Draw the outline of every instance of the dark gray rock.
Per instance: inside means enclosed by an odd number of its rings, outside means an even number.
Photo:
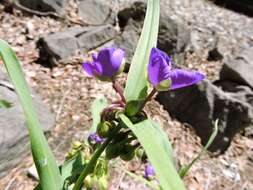
[[[125,50],[126,54],[126,63],[129,64],[130,64],[132,58],[140,36],[141,31],[141,27],[137,27],[136,24],[136,22],[132,19],[130,20],[129,20],[127,25],[125,26],[124,30],[121,35],[117,36],[115,40],[115,45]]]
[[[253,88],[253,73],[252,75],[253,69],[253,47],[252,47],[241,51],[241,52],[235,59],[227,61],[223,66],[221,71],[220,74],[220,80],[228,80],[242,85],[246,85],[252,88]]]
[[[161,14],[159,30],[157,47],[164,51],[173,57],[175,63],[180,64],[184,63],[185,53],[187,48],[190,41],[190,34],[189,30],[185,24],[177,20],[177,21],[173,20],[164,14],[163,8],[161,6]],[[126,49],[127,55],[132,56],[136,47],[142,28],[145,15],[146,3],[140,2],[135,2],[124,9],[118,12],[119,24],[123,31],[122,36],[116,39],[116,44],[121,44],[122,48]],[[127,57],[128,61],[131,57]]]
[[[239,95],[231,92],[227,93],[220,88],[217,87],[207,80],[205,80],[199,84],[169,92],[163,92],[158,94],[157,99],[171,115],[176,117],[182,122],[186,122],[192,125],[196,131],[196,132],[201,138],[203,144],[205,144],[210,136],[213,128],[213,122],[217,119],[219,119],[219,132],[210,148],[211,151],[224,152],[228,147],[233,136],[239,131],[252,124],[253,114],[253,109],[251,105],[244,100],[241,96],[247,97],[249,92],[250,96],[253,96],[253,91],[248,92],[241,89]]]
[[[19,0],[19,3],[24,6],[30,9],[35,10],[41,12],[55,12],[61,15],[64,15],[66,6],[67,5],[67,1],[65,0]]]
[[[28,152],[29,148],[28,132],[23,111],[17,96],[15,92],[12,88],[12,85],[8,81],[6,75],[0,71],[0,99],[6,99],[14,105],[8,109],[0,109],[0,170],[0,178],[4,176],[8,171],[8,170],[12,168],[22,160]],[[43,102],[39,95],[32,91],[32,95],[34,103],[37,109],[37,111],[41,125],[44,131],[49,131],[54,125],[54,116],[50,113],[49,109]]]
[[[88,51],[96,48],[104,44],[112,39],[117,35],[117,31],[110,25],[106,25],[104,26],[80,27],[74,27],[66,30],[66,31],[54,33],[40,39],[39,43],[40,49],[41,59],[46,59],[41,61],[44,62],[48,60],[55,64],[59,59],[63,60],[74,54],[79,51]]]
[[[103,0],[79,0],[78,5],[78,13],[79,15],[86,23],[94,25],[103,25],[106,23],[112,23],[116,20],[113,20],[113,16],[112,11],[108,3],[109,2],[107,2]]]
[[[241,1],[235,0],[215,0],[214,2],[218,5],[220,5],[226,8],[231,9],[237,12],[242,13],[243,13],[249,16],[253,16],[253,1],[251,0],[239,0]]]

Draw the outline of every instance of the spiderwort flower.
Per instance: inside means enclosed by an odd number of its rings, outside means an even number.
[[[91,133],[88,138],[88,140],[92,143],[96,143],[94,144],[99,143],[100,143],[104,141],[104,139],[100,137],[95,133]]]
[[[148,179],[152,178],[155,174],[155,172],[153,166],[149,164],[148,163],[145,167],[145,173],[144,178]]]
[[[172,61],[170,57],[164,52],[156,48],[152,48],[149,60],[148,69],[148,78],[150,82],[155,88],[156,90],[161,91],[166,91],[170,89],[172,90],[192,85],[204,79],[205,77],[202,73],[194,71],[191,71],[179,69],[172,69]]]
[[[111,81],[119,72],[121,72],[124,66],[124,57],[125,53],[122,49],[111,47],[109,48],[105,48],[101,50],[98,54],[93,53],[92,56],[93,62],[84,62],[82,66],[85,71],[86,71],[88,75],[96,77],[101,80],[103,81],[107,81],[107,80]]]

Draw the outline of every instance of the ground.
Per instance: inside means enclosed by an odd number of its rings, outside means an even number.
[[[93,100],[104,95],[111,101],[118,98],[112,88],[110,83],[100,82],[87,76],[83,71],[81,67],[82,60],[85,56],[78,56],[73,58],[69,63],[59,64],[56,67],[50,68],[42,66],[36,62],[39,56],[36,44],[38,38],[51,32],[59,31],[66,27],[67,23],[47,17],[41,17],[33,16],[16,11],[12,13],[3,12],[0,6],[0,20],[1,24],[0,33],[0,38],[5,40],[12,45],[18,57],[22,62],[25,75],[30,86],[34,88],[43,98],[45,103],[49,105],[56,118],[56,125],[49,137],[50,144],[59,162],[62,163],[66,153],[70,147],[70,143],[76,140],[82,140],[87,134],[87,130],[91,125],[91,119],[90,106]],[[253,171],[253,134],[252,129],[247,129],[236,136],[228,150],[222,155],[214,157],[212,154],[207,154],[192,168],[190,172],[184,179],[185,184],[189,190],[253,190],[253,179],[252,175]],[[147,106],[148,115],[160,123],[166,132],[174,148],[176,164],[181,165],[187,163],[201,151],[200,139],[196,135],[191,127],[172,118],[169,115],[157,102],[151,101]],[[130,177],[125,170],[130,170],[143,175],[142,167],[136,162],[127,163],[117,160],[111,168],[110,183],[110,190],[123,189],[133,190],[144,189],[148,189],[142,182]],[[0,180],[0,189],[9,190],[31,190],[37,183],[37,181],[27,176],[27,170],[32,164],[32,159],[30,154],[26,159],[15,168],[6,176]],[[207,52],[204,48],[201,53],[196,53],[188,56],[186,64],[187,67],[194,68],[205,72],[210,79],[216,78],[222,62],[207,62],[205,58]],[[70,8],[75,8],[75,3],[71,4]],[[126,76],[122,76],[119,80],[124,80]],[[242,39],[243,42],[249,39]],[[225,41],[229,41],[228,36]],[[72,17],[76,16],[72,13]]]

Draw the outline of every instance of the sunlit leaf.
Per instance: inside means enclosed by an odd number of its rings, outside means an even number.
[[[215,122],[213,131],[207,143],[203,148],[199,154],[190,162],[190,164],[183,166],[182,167],[181,169],[180,167],[179,174],[182,178],[187,175],[187,174],[190,169],[194,164],[194,163],[198,161],[201,157],[207,150],[214,140],[217,135],[218,131],[218,120],[215,121]]]
[[[151,120],[145,120],[136,124],[132,124],[132,123],[125,115],[121,114],[120,117],[121,121],[131,129],[138,139],[147,154],[148,158],[155,170],[156,175],[158,179],[163,190],[185,190],[185,187],[176,170],[171,159],[172,156],[170,150],[166,147],[170,147],[169,143],[164,142],[164,137],[161,137],[160,132],[158,129],[159,126]]]
[[[101,113],[106,106],[108,105],[107,102],[107,101],[105,97],[103,97],[99,98],[95,99],[95,100],[92,104],[91,109],[92,115],[92,119],[93,121],[91,129],[89,130],[92,134],[92,132],[96,132],[97,126],[98,125],[100,121],[100,117]]]
[[[157,41],[159,24],[160,4],[160,0],[148,0],[147,10],[142,31],[135,53],[132,60],[127,80],[126,87],[124,93],[126,100],[129,104],[133,101],[139,101],[145,98],[147,94],[147,66],[151,49],[151,48],[156,46]],[[133,115],[138,109],[138,107],[131,106],[130,115]]]
[[[62,185],[63,185],[60,173],[56,161],[44,135],[37,116],[26,82],[24,78],[20,63],[17,58],[15,54],[9,45],[4,41],[0,39],[0,56],[3,61],[9,76],[10,77],[20,101],[23,108],[27,123],[28,129],[33,158],[38,172],[42,189],[47,190],[58,190],[62,189]]]

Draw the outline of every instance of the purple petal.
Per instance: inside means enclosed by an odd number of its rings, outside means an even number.
[[[152,48],[149,60],[148,70],[148,74],[149,80],[154,86],[158,85],[161,81],[166,80],[169,78],[170,68],[171,70],[170,62],[170,58],[163,52],[159,50],[156,48]],[[169,62],[167,62],[168,60]]]
[[[111,57],[111,61],[113,69],[117,72],[118,72],[119,68],[120,70],[121,65],[123,62],[123,61],[125,54],[124,50],[120,49],[116,49],[113,53]]]
[[[97,53],[93,53],[91,54],[93,61],[96,61],[98,56],[98,54]]]
[[[110,48],[106,48],[100,51],[97,58],[97,63],[98,61],[101,65],[102,69],[102,75],[104,76],[111,77],[115,75],[118,71],[122,62],[122,61],[124,57],[124,51],[120,50],[122,49],[117,49],[112,47]]]
[[[149,164],[145,166],[145,173],[144,177],[147,179],[155,175],[155,173],[154,169],[152,165]]]
[[[197,83],[205,78],[205,77],[202,73],[194,71],[190,71],[178,69],[174,69],[176,70],[172,70],[169,74],[169,78],[170,77],[172,82],[171,87],[172,90],[188,86],[192,85],[196,83]]]
[[[82,65],[83,69],[86,71],[89,76],[93,76],[94,75],[93,70],[94,72],[94,66],[90,63],[88,62],[84,62]]]
[[[88,138],[91,142],[96,143],[100,143],[104,141],[104,139],[100,137],[95,133],[91,133]]]

